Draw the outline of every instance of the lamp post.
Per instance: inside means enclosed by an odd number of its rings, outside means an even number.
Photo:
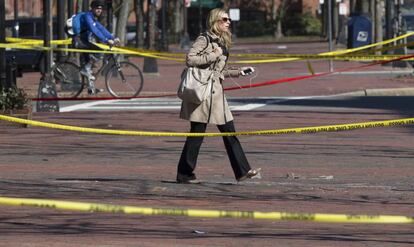
[[[42,76],[40,80],[38,91],[38,98],[57,98],[56,87],[51,74],[52,54],[51,50],[49,50],[51,43],[50,41],[52,36],[52,17],[51,13],[52,11],[51,4],[51,0],[43,0],[43,12],[44,20],[43,18],[44,36],[44,45],[46,49],[44,52],[44,70]],[[57,100],[38,100],[36,108],[38,112],[59,112],[59,104]]]
[[[65,37],[65,33],[64,29],[65,23],[65,6],[66,8],[65,0],[58,0],[57,5],[57,12],[58,10],[57,20],[58,30],[57,28],[58,34],[58,38],[59,40],[63,40]],[[61,51],[57,53],[58,57],[58,61],[59,61],[63,58],[64,52],[61,52]],[[59,46],[59,48],[65,47],[63,46]]]
[[[0,88],[5,88],[6,86],[6,67],[5,50],[4,48],[0,48]],[[5,2],[4,0],[0,0],[0,43],[5,43]]]
[[[180,41],[180,47],[184,49],[188,49],[190,45],[190,41],[188,31],[188,8],[191,4],[191,1],[189,0],[183,0],[183,34]]]
[[[328,4],[328,35],[329,49],[330,53],[333,49],[332,38],[332,0],[327,0]],[[332,72],[333,70],[333,61],[331,58],[329,61],[329,71]]]

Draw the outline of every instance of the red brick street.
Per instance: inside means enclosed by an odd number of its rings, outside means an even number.
[[[240,140],[252,166],[262,168],[262,178],[239,183],[235,182],[221,138],[209,137],[204,140],[196,172],[202,184],[174,184],[177,163],[185,137],[150,137],[89,134],[36,127],[22,128],[6,126],[0,123],[0,188],[2,196],[35,198],[163,208],[223,210],[240,210],[270,212],[318,213],[413,216],[414,195],[412,187],[414,175],[412,161],[414,157],[413,126],[361,129],[351,131],[261,136],[241,136]],[[206,246],[410,246],[414,245],[412,224],[363,224],[234,219],[192,218],[181,216],[151,216],[63,211],[47,208],[0,206],[0,246]],[[312,100],[312,105],[275,105],[275,110],[234,111],[235,124],[238,131],[290,128],[386,120],[413,117],[412,97],[399,95],[410,95],[413,84],[410,69],[376,65],[353,73],[319,77],[269,86],[227,92],[228,97],[264,97],[333,95],[360,91],[377,95],[373,97],[334,98],[323,103]],[[178,119],[178,111],[159,110],[155,111],[131,111],[48,113],[33,113],[33,120],[94,128],[149,131],[188,132],[188,122]],[[143,95],[154,95],[175,92],[184,63],[158,60],[159,75],[145,75]],[[236,44],[231,53],[316,53],[327,51],[327,44],[319,42],[308,43]],[[307,62],[300,61],[278,63],[256,64],[258,75],[250,82],[255,83],[287,77],[309,74]],[[18,79],[18,85],[35,98],[39,80],[38,73],[29,73]],[[325,72],[329,70],[328,62],[309,60],[314,72]],[[347,61],[334,61],[334,70],[369,64]],[[226,80],[228,86],[250,84],[249,79]],[[130,58],[142,68],[143,58]],[[208,132],[216,132],[215,127],[209,127]],[[171,51],[180,51],[176,46]]]

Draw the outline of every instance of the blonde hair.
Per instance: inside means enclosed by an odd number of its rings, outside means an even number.
[[[228,13],[223,9],[217,8],[210,11],[208,16],[207,19],[207,30],[212,33],[218,36],[219,38],[220,43],[222,43],[228,49],[231,45],[231,34],[230,30],[224,31],[219,28],[219,21],[223,20],[222,19],[222,16]]]

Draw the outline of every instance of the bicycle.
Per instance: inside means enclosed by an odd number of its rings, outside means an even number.
[[[105,54],[99,69],[95,72],[93,74],[96,79],[91,82],[95,83],[100,79],[100,75],[104,75],[106,88],[107,90],[112,96],[117,98],[122,97],[136,97],[141,91],[143,87],[143,75],[140,69],[134,64],[125,60],[120,61],[118,54]],[[75,98],[80,95],[83,90],[88,83],[88,78],[80,73],[81,68],[76,64],[68,60],[57,63],[53,66],[52,70],[56,85],[56,90],[59,98]]]

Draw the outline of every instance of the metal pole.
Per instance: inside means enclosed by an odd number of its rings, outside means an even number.
[[[4,48],[0,48],[0,88],[6,88],[7,83],[6,80],[6,67],[5,50]],[[5,43],[5,13],[6,15],[5,8],[5,2],[4,0],[0,0],[0,43]]]
[[[56,98],[57,96],[55,83],[53,81],[51,73],[52,53],[49,49],[44,52],[44,72],[40,80],[38,92],[38,98]],[[43,18],[44,36],[44,44],[45,48],[50,48],[51,44],[50,40],[52,36],[52,13],[51,0],[43,0],[43,12],[44,20]],[[36,108],[38,112],[59,112],[59,102],[55,100],[51,101],[44,101],[38,100]]]
[[[13,37],[19,37],[19,22],[17,21],[19,16],[18,5],[18,0],[14,0],[14,17],[15,21],[13,29]]]
[[[66,4],[65,0],[58,0],[57,5],[57,12],[58,10],[57,20],[58,30],[57,28],[58,39],[62,40],[65,39],[65,33],[64,29],[66,17],[65,16],[65,10]],[[64,52],[58,52],[58,61],[62,61],[61,60],[64,55]],[[65,46],[59,46],[61,48]]]
[[[43,27],[44,33],[44,46],[46,47],[50,47],[51,45],[51,41],[50,43],[51,37],[52,25],[51,6],[51,1],[49,0],[45,0],[43,1],[44,7],[44,17],[43,21],[44,25]],[[44,73],[46,74],[50,74],[50,69],[52,61],[52,52],[49,50],[44,51],[45,57],[44,63],[45,67]]]
[[[393,33],[393,12],[394,7],[393,0],[386,0],[386,4],[385,11],[386,11],[385,16],[386,26],[385,24],[386,30],[385,28],[386,34],[386,39],[390,39],[393,38],[394,34]]]
[[[162,24],[161,22],[162,28],[162,47],[164,51],[168,51],[168,47],[167,32],[167,12],[168,2],[167,0],[163,0],[162,3]]]
[[[332,38],[332,0],[328,0],[328,33],[329,49],[330,53],[333,49]],[[329,62],[329,71],[332,72],[333,70],[333,62],[332,58]]]
[[[68,18],[71,17],[74,13],[74,1],[72,0],[68,0],[67,13]]]
[[[112,0],[107,0],[107,27],[110,32],[113,32],[113,9]]]

